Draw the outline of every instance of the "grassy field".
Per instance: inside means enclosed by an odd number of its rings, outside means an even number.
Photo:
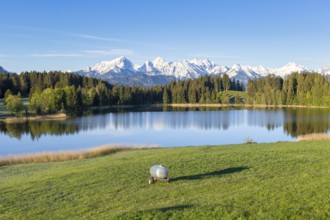
[[[229,90],[227,91],[228,95],[232,98],[235,98],[236,94],[237,95],[243,99],[245,100],[247,96],[247,92],[245,91],[239,91]]]
[[[5,115],[9,114],[9,113],[6,108],[4,104],[4,100],[2,99],[0,99],[0,117],[1,115]]]
[[[168,148],[123,151],[102,157],[82,160],[47,163],[0,166],[0,219],[236,219],[330,219],[330,141],[311,142],[233,145],[216,147],[207,146],[202,147]],[[152,185],[148,185],[149,169],[153,164],[163,164],[169,168],[170,183],[157,182]]]
[[[0,99],[0,118],[2,118],[6,117],[10,115],[10,113],[6,108],[4,104],[4,99]],[[22,99],[23,101],[24,106],[27,106],[29,101],[28,98],[24,98]]]

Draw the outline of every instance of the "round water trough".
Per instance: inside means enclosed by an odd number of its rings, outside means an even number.
[[[155,182],[156,180],[160,181],[169,182],[168,171],[168,170],[165,166],[161,165],[153,165],[150,169],[150,173],[151,177],[149,179],[149,184],[151,184]]]

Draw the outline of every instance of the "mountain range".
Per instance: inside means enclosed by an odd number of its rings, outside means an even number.
[[[283,77],[294,72],[300,72],[315,71],[326,75],[330,75],[330,65],[316,70],[311,70],[302,65],[291,62],[279,68],[267,68],[263,66],[254,66],[235,64],[231,67],[221,66],[207,59],[202,59],[184,60],[176,62],[167,62],[164,58],[158,57],[152,61],[147,61],[141,65],[133,64],[131,61],[124,57],[119,57],[110,61],[103,61],[85,69],[75,72],[83,76],[93,77],[103,79],[113,84],[150,86],[157,85],[163,85],[175,79],[177,80],[194,79],[206,75],[224,74],[225,72],[232,79],[238,80],[246,84],[248,80],[266,76],[272,74]]]
[[[89,77],[98,78],[107,81],[112,84],[149,87],[150,86],[167,84],[173,80],[177,80],[194,79],[205,75],[228,74],[230,78],[240,81],[246,84],[250,79],[256,79],[260,77],[264,77],[270,74],[274,74],[283,77],[294,72],[298,72],[300,73],[310,71],[318,72],[322,74],[327,75],[330,79],[330,65],[315,70],[311,70],[302,65],[291,62],[279,68],[269,68],[262,66],[254,66],[235,64],[231,67],[221,66],[207,59],[201,59],[185,60],[174,62],[167,62],[164,58],[158,57],[152,61],[147,61],[141,65],[133,64],[130,60],[122,56],[109,61],[103,61],[79,71],[73,72],[80,75]],[[9,72],[5,70],[0,66],[0,72]]]

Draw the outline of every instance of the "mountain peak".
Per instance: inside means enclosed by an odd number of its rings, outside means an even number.
[[[288,63],[282,67],[278,69],[282,69],[286,68],[284,69],[297,70],[301,70],[297,72],[299,72],[303,70],[307,70],[308,69],[304,66],[300,64],[298,64],[294,62],[290,62]]]
[[[197,65],[208,66],[214,66],[214,63],[212,62],[208,59],[202,59],[196,58],[190,61],[190,62]]]
[[[127,57],[121,56],[117,58],[116,58],[113,60],[111,62],[118,66],[120,68],[130,67],[134,65],[126,58]]]
[[[303,65],[298,64],[294,62],[288,62],[287,64],[282,67],[302,67]]]
[[[153,61],[153,63],[152,61],[154,67],[160,69],[161,69],[169,64],[164,58],[160,57],[156,57]]]
[[[233,64],[232,68],[230,69],[238,70],[236,71],[242,70],[242,66],[241,65],[237,63],[238,64]]]
[[[127,57],[121,56],[116,58],[113,60],[121,61],[119,62],[123,62],[129,59],[125,58]]]
[[[157,70],[158,69],[154,68],[154,66],[153,62],[152,62],[148,60],[144,63],[144,64],[137,68],[134,68],[139,72],[143,72],[148,73],[157,72]]]
[[[131,61],[129,61],[126,57],[120,56],[122,57],[118,57],[110,61],[102,61],[98,63],[93,66],[88,68],[86,71],[93,71],[98,73],[101,74],[107,73],[112,71],[115,72],[119,72],[122,70],[133,70],[133,65]]]
[[[299,73],[309,71],[309,69],[304,66],[300,64],[298,64],[294,62],[290,62],[280,68],[274,70],[273,73],[282,77],[286,77],[285,76],[290,74],[294,72],[298,72]]]
[[[166,62],[164,58],[160,57],[156,57],[153,61],[153,63],[162,62]]]

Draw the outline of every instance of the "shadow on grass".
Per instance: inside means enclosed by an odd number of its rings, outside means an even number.
[[[181,211],[188,208],[192,208],[194,206],[192,205],[178,205],[176,206],[163,207],[161,208],[150,210],[151,211],[160,211],[164,212],[169,211]]]
[[[173,219],[175,214],[175,219],[179,218],[176,214],[178,213],[182,213],[186,209],[192,208],[195,206],[191,205],[177,205],[175,206],[171,206],[153,209],[136,211],[137,212],[128,212],[121,215],[117,216],[118,219]]]
[[[222,169],[224,170],[219,170],[207,173],[193,175],[177,177],[175,178],[171,178],[171,182],[182,180],[196,180],[204,178],[208,178],[221,175],[230,174],[240,172],[244,170],[250,169],[247,167],[231,167],[233,168]]]

